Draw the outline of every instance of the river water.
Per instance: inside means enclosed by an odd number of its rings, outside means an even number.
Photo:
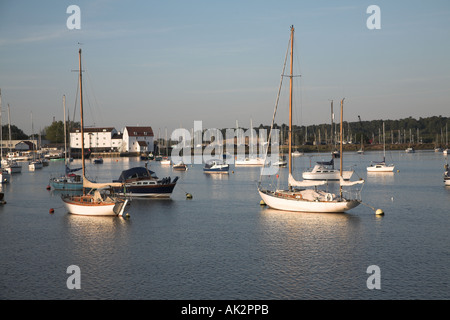
[[[78,299],[221,300],[378,299],[450,299],[450,242],[449,237],[450,215],[450,188],[444,186],[442,177],[445,159],[441,152],[424,151],[411,154],[391,151],[386,160],[397,165],[393,174],[368,175],[365,168],[373,160],[381,160],[382,153],[368,152],[362,156],[355,153],[346,153],[345,164],[355,166],[356,176],[366,180],[362,193],[363,204],[345,214],[296,213],[273,210],[260,205],[256,185],[259,175],[259,168],[231,167],[230,175],[207,175],[202,172],[202,165],[194,164],[185,172],[173,172],[170,167],[162,168],[158,162],[151,162],[150,167],[159,177],[179,175],[180,179],[170,200],[133,200],[127,211],[131,218],[111,217],[82,217],[68,214],[63,207],[59,193],[46,190],[50,176],[63,172],[63,161],[52,161],[49,166],[35,172],[29,172],[25,163],[20,174],[13,175],[10,183],[2,186],[7,203],[0,207],[0,299]],[[112,158],[100,165],[88,164],[89,176],[100,181],[116,179],[124,169],[144,164],[136,158]],[[67,283],[71,273],[67,269],[71,265],[79,266],[81,289],[69,289]],[[315,157],[308,155],[294,159],[301,166],[308,166],[315,161],[328,160],[328,154]],[[377,282],[380,288],[368,289],[369,266],[378,266]],[[378,217],[369,206],[382,209],[386,215]],[[193,194],[193,199],[185,199],[186,192]],[[72,166],[81,164],[76,159]]]

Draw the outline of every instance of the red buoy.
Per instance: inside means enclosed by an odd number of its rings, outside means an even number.
[[[52,207],[49,211],[50,214],[54,213],[54,209]]]

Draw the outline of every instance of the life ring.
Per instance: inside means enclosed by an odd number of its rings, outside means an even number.
[[[329,202],[333,201],[333,195],[331,193],[327,193],[325,196],[325,200]]]

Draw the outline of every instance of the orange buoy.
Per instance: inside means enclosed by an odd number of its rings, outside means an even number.
[[[49,211],[50,214],[54,213],[54,209],[52,207]]]
[[[47,185],[46,189],[49,190],[51,189],[50,185]]]

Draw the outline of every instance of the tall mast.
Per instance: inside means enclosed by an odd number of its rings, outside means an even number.
[[[343,164],[343,102],[345,98],[344,97],[341,101],[340,122],[340,175],[342,178]]]
[[[8,128],[9,144],[9,151],[11,151],[11,124],[10,111],[10,107],[8,103]]]
[[[67,141],[66,132],[67,134],[66,127],[66,123],[65,114],[66,110],[65,99],[65,95],[63,95],[63,108],[64,108],[63,112],[64,130],[64,151],[65,165],[67,165]]]
[[[342,181],[343,177],[343,134],[343,102],[345,98],[344,97],[341,101],[340,121],[340,178]],[[339,188],[340,192],[340,196],[342,199],[342,185],[341,183]]]
[[[289,174],[292,174],[292,100],[293,78],[293,50],[294,32],[294,28],[295,27],[291,26],[291,46],[290,67],[290,88],[289,109],[289,151],[288,149],[289,157]]]
[[[85,178],[85,167],[84,146],[84,134],[83,113],[83,104],[82,83],[82,74],[81,53],[82,51],[80,47],[79,52],[79,76],[80,96],[80,113],[81,121],[80,119],[81,131],[81,145],[82,167],[83,181]],[[84,187],[83,189],[83,194],[84,192]]]

